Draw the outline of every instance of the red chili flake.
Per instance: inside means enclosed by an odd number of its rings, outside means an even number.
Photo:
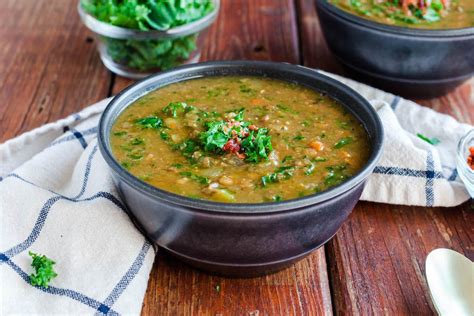
[[[241,159],[245,159],[246,157],[245,153],[241,153],[237,152],[235,153],[237,157]]]
[[[474,170],[474,146],[470,147],[469,148],[469,153],[470,153],[468,157],[467,158],[467,163],[469,167],[473,170]]]
[[[235,153],[239,152],[240,148],[240,146],[236,139],[229,139],[226,144],[223,146],[222,150],[228,152],[235,152]]]
[[[248,129],[252,131],[257,131],[259,128],[258,127],[254,125],[250,125],[249,127],[248,125]]]

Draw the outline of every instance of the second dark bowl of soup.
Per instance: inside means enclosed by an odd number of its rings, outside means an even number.
[[[302,258],[328,241],[336,232],[350,213],[361,195],[366,179],[373,169],[381,153],[383,129],[376,112],[364,98],[343,84],[307,68],[281,63],[239,61],[235,62],[212,62],[185,66],[147,78],[124,90],[111,101],[101,119],[99,129],[99,147],[134,222],[153,242],[191,265],[214,273],[232,276],[249,277],[277,271]]]
[[[316,0],[317,11],[323,33],[330,49],[337,59],[355,78],[388,91],[409,97],[426,98],[439,96],[448,92],[471,77],[474,72],[474,32],[472,3],[468,12],[464,12],[462,22],[458,19],[451,19],[452,25],[441,22],[419,26],[407,23],[390,24],[384,24],[382,20],[373,21],[349,10],[344,10],[334,4],[336,0]],[[337,0],[338,2],[357,3],[346,0]],[[461,0],[470,3],[470,0]]]

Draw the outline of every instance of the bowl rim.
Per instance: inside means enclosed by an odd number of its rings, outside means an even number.
[[[449,29],[430,29],[414,28],[385,24],[364,18],[354,14],[349,13],[328,2],[328,0],[315,0],[319,6],[340,18],[363,27],[395,35],[402,35],[412,37],[433,37],[442,38],[474,36],[474,27],[457,28]]]
[[[191,208],[195,210],[238,215],[260,215],[264,213],[274,213],[289,210],[295,210],[307,206],[325,202],[330,200],[349,191],[366,180],[373,170],[381,155],[384,135],[382,122],[376,111],[365,98],[348,86],[317,71],[303,66],[277,62],[259,61],[212,61],[180,66],[170,70],[152,75],[126,88],[116,95],[108,104],[101,116],[97,135],[99,148],[104,159],[114,173],[129,185],[153,199],[160,199],[169,203]],[[367,120],[374,123],[374,133],[371,147],[372,151],[366,163],[355,175],[338,185],[324,191],[299,198],[276,202],[250,203],[234,203],[216,202],[208,200],[195,199],[173,193],[153,186],[137,178],[120,165],[113,155],[110,146],[110,128],[122,111],[139,98],[148,93],[167,85],[183,81],[205,77],[201,74],[191,76],[189,71],[202,72],[215,70],[212,76],[226,76],[225,69],[241,69],[243,68],[253,69],[257,68],[262,72],[269,70],[285,74],[293,73],[315,81],[329,85],[333,89],[359,103],[369,116]],[[343,104],[345,108],[351,111],[351,107]],[[159,85],[150,89],[151,84]],[[313,86],[312,90],[317,90],[317,86]],[[363,123],[362,118],[357,118]]]
[[[116,26],[99,20],[85,11],[82,7],[81,1],[79,0],[77,5],[77,9],[80,17],[85,26],[95,33],[104,36],[116,39],[130,39],[139,40],[162,39],[171,39],[185,36],[193,34],[203,30],[214,22],[218,15],[220,7],[220,0],[212,0],[214,4],[214,9],[206,15],[195,21],[182,25],[166,30],[145,30],[132,29]]]

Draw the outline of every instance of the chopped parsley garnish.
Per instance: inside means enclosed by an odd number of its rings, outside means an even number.
[[[244,121],[244,109],[240,109],[237,115],[232,120],[224,121],[225,120],[207,122],[205,125],[206,130],[198,136],[204,151],[216,154],[229,153],[234,153],[240,158],[244,159],[248,162],[256,163],[262,160],[268,159],[268,154],[273,150],[268,129],[264,128],[259,128],[247,121]]]
[[[206,177],[195,174],[189,171],[184,171],[179,173],[180,175],[190,179],[197,182],[201,184],[209,184],[210,182],[210,180]]]
[[[187,104],[188,103],[182,102],[172,102],[162,109],[162,112],[166,114],[175,118],[178,116],[178,112],[188,112],[194,109],[194,107]]]
[[[125,131],[117,131],[113,133],[113,135],[119,137],[127,135],[127,132]]]
[[[305,137],[299,134],[299,135],[296,136],[292,139],[297,141],[301,140],[304,140],[305,138]]]
[[[229,133],[224,131],[224,127],[227,127],[227,122],[223,121],[213,121],[206,124],[207,131],[201,133],[199,137],[205,151],[210,152],[218,153],[222,152],[224,145],[229,141],[230,137]]]
[[[130,169],[130,168],[133,164],[131,162],[127,161],[123,161],[119,164],[122,164],[120,165],[126,169]]]
[[[430,138],[420,133],[417,133],[417,137],[432,145],[436,145],[440,143],[440,140],[436,138]]]
[[[313,172],[315,168],[315,164],[312,163],[308,166],[307,167],[305,171],[305,175],[311,175]]]
[[[143,154],[140,152],[133,152],[129,154],[128,153],[127,157],[133,160],[139,160],[143,159]]]
[[[254,163],[256,163],[262,160],[268,160],[268,154],[272,151],[271,136],[268,135],[268,130],[265,128],[260,128],[256,131],[250,131],[249,136],[243,139],[241,145],[242,149],[246,156],[245,160]]]
[[[47,288],[49,287],[49,282],[58,275],[54,270],[52,266],[56,263],[54,261],[44,255],[37,254],[29,251],[29,255],[32,257],[32,261],[31,265],[36,271],[29,276],[31,284],[35,286],[39,286]]]
[[[292,177],[295,170],[295,167],[291,166],[282,166],[278,168],[277,168],[274,173],[269,174],[262,177],[261,180],[263,186],[266,186],[267,184],[281,182],[279,181],[286,180]]]
[[[131,145],[137,145],[144,144],[144,139],[142,138],[137,137],[133,138],[130,142]]]
[[[341,139],[334,145],[334,148],[338,149],[353,142],[353,138],[351,137],[345,137]]]
[[[274,195],[272,198],[273,201],[278,202],[282,201],[284,199],[279,195]]]
[[[289,161],[293,160],[293,156],[285,156],[282,161],[283,165],[284,164]]]
[[[163,122],[162,119],[156,116],[150,116],[142,118],[136,120],[136,124],[145,129],[158,129],[163,126]]]
[[[197,142],[195,140],[191,139],[187,139],[181,143],[173,145],[173,149],[181,151],[182,155],[187,158],[192,158],[193,153],[198,150],[199,150],[199,146]]]
[[[345,164],[339,164],[341,165],[336,165],[325,168],[329,171],[328,172],[325,178],[325,184],[328,186],[333,186],[339,184],[351,176],[347,171],[347,165]]]
[[[241,84],[243,85],[240,85],[240,92],[245,93],[252,93],[253,91],[253,89],[252,89],[246,85],[245,84]]]
[[[298,112],[290,108],[286,105],[282,104],[276,104],[276,107],[281,110],[285,112],[287,112],[293,114],[298,114]]]
[[[170,135],[166,132],[162,131],[161,133],[160,131],[160,137],[161,139],[166,141],[170,139]]]

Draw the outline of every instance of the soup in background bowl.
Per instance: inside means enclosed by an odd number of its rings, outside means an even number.
[[[308,68],[280,63],[248,61],[230,61],[193,64],[155,75],[134,84],[117,95],[109,104],[103,114],[99,125],[98,140],[100,150],[132,219],[151,241],[180,259],[209,272],[233,276],[248,277],[277,271],[302,258],[329,240],[341,226],[360,197],[366,180],[378,161],[382,148],[383,127],[373,107],[358,93],[341,83]]]
[[[463,28],[474,27],[474,1],[470,0],[419,0],[415,1],[411,0],[329,0],[330,3],[350,13],[355,14],[363,18],[384,24],[413,28],[430,29],[459,29]]]
[[[429,98],[444,95],[474,75],[474,59],[472,55],[474,48],[474,31],[472,6],[474,1],[459,0],[459,8],[466,8],[463,12],[445,10],[437,15],[446,13],[446,17],[441,15],[437,21],[416,18],[417,13],[432,18],[427,8],[422,10],[411,5],[406,9],[409,13],[404,12],[402,2],[409,3],[414,1],[382,1],[378,2],[369,0],[315,0],[320,25],[329,48],[336,58],[355,79],[394,93],[411,98]],[[391,10],[397,10],[396,19]],[[402,21],[404,16],[412,22]],[[452,8],[456,7],[456,2],[452,2]]]

